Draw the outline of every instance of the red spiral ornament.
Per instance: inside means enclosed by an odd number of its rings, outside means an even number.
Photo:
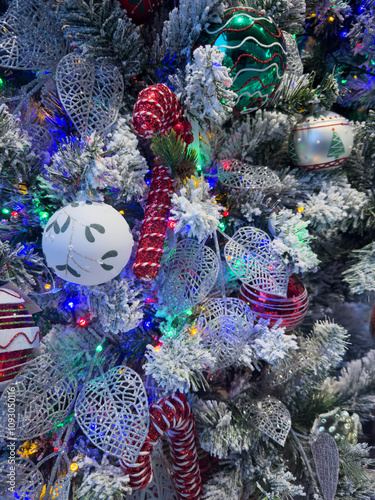
[[[171,197],[173,193],[173,181],[169,173],[166,168],[157,163],[152,173],[152,179],[147,201],[144,218],[133,270],[138,279],[142,281],[150,281],[155,278],[161,266],[161,261],[168,224],[168,218],[171,207]]]
[[[165,84],[157,84],[148,87],[139,93],[137,102],[134,107],[132,122],[132,126],[137,134],[144,138],[150,138],[156,133],[162,133],[168,131],[182,119],[182,109],[175,94]]]
[[[129,485],[136,490],[145,488],[151,482],[153,475],[151,463],[151,454],[154,446],[163,434],[167,432],[177,493],[179,500],[195,500],[200,498],[202,487],[198,459],[194,417],[190,406],[183,395],[174,395],[161,399],[155,404],[150,405],[150,424],[148,436],[143,444],[136,463],[131,466],[121,461],[121,467],[123,471],[130,479]]]
[[[281,320],[280,327],[284,327],[286,332],[290,331],[297,327],[303,320],[308,310],[308,293],[302,281],[295,275],[291,275],[289,280],[287,292],[287,297],[282,297],[263,292],[250,287],[250,286],[243,284],[237,297],[248,304],[254,315],[257,320],[261,318],[270,320],[269,327],[274,326],[278,320]]]

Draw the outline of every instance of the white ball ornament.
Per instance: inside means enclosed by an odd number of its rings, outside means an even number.
[[[348,120],[342,116],[333,112],[324,111],[315,115],[310,115],[292,129],[289,145],[289,153],[291,161],[298,167],[310,171],[335,168],[344,164],[350,156],[353,146],[353,132]]]
[[[88,286],[101,284],[109,281],[118,275],[126,265],[131,255],[133,240],[128,224],[118,211],[109,205],[100,202],[78,201],[69,204],[56,212],[49,220],[44,230],[42,242],[43,251],[48,265],[60,278],[76,284]]]

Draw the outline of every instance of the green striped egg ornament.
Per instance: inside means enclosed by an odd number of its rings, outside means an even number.
[[[282,33],[271,18],[249,8],[239,7],[226,10],[221,24],[214,23],[204,30],[199,40],[199,44],[215,46],[225,54],[222,64],[230,69],[230,74],[233,79],[231,90],[237,93],[238,98],[234,108],[234,114],[246,114],[258,109],[266,103],[269,98],[273,96],[278,87],[286,68],[286,48]]]

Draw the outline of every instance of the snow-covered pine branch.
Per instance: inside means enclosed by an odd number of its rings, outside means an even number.
[[[229,73],[229,69],[221,65],[224,58],[224,53],[217,48],[209,45],[198,47],[193,54],[193,62],[186,66],[185,82],[186,86],[182,95],[182,99],[187,108],[188,112],[196,118],[203,120],[207,119],[215,122],[219,125],[229,118],[233,107],[237,99],[237,94],[230,90],[233,81]]]
[[[221,215],[220,211],[224,210],[209,193],[210,186],[203,178],[191,178],[186,181],[179,194],[174,193],[172,197],[172,203],[171,218],[177,223],[173,231],[189,236],[195,236],[200,242],[216,230],[219,223]]]
[[[303,273],[316,270],[319,263],[318,257],[312,250],[309,243],[313,240],[313,236],[309,233],[308,228],[310,221],[305,219],[301,213],[295,213],[291,210],[287,209],[282,209],[277,215],[274,212],[269,219],[269,226],[275,237],[272,243],[272,248],[286,264],[289,264],[291,273]]]

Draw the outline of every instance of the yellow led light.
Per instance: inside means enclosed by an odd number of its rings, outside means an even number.
[[[297,208],[297,212],[301,213],[302,212],[306,209],[305,208],[301,206],[302,207],[299,207]]]
[[[70,464],[70,470],[73,472],[77,471],[79,469],[78,464],[73,462],[73,463]]]
[[[190,335],[193,336],[195,336],[197,334],[198,330],[197,328],[193,328],[191,331]]]
[[[329,22],[332,22],[336,19],[332,16],[330,16],[328,19]]]
[[[354,75],[354,79],[357,79],[359,77],[356,75]]]
[[[125,214],[124,210],[120,210],[119,212],[122,216],[123,215]]]
[[[316,17],[316,13],[312,13],[310,17]]]
[[[44,285],[44,287],[46,290],[50,290],[51,288],[51,284],[48,283]]]

